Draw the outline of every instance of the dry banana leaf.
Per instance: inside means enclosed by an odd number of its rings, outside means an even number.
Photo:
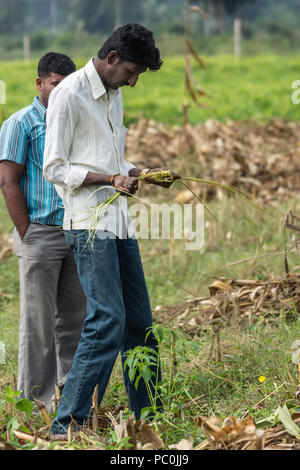
[[[199,65],[204,69],[206,69],[205,63],[204,62],[200,56],[199,56],[195,50],[191,41],[186,37],[185,38],[185,42],[188,50],[192,55]]]
[[[189,10],[194,11],[198,13],[204,18],[208,17],[207,16],[207,15],[202,8],[201,8],[197,5],[190,5],[188,8]]]

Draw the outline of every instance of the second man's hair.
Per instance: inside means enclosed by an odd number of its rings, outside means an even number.
[[[48,76],[52,73],[55,73],[64,76],[66,76],[76,71],[76,66],[69,56],[64,54],[53,52],[49,52],[40,59],[38,66],[38,77],[44,78]]]

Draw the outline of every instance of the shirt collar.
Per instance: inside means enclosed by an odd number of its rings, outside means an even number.
[[[106,94],[106,89],[103,84],[103,83],[95,67],[93,62],[93,58],[91,58],[84,68],[86,75],[88,79],[93,97],[96,101],[98,99],[105,94]],[[115,90],[110,89],[109,92],[109,96],[110,98],[114,98],[119,95],[120,91],[119,89]]]
[[[37,95],[34,99],[33,104],[33,106],[38,114],[42,121],[45,121],[46,119],[46,114],[47,110],[46,108],[39,99],[39,98]]]

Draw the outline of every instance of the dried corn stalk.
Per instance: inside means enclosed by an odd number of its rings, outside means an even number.
[[[219,278],[214,280],[209,287],[210,297],[204,297],[194,298],[170,307],[161,307],[155,311],[155,316],[165,323],[175,318],[176,325],[181,327],[188,333],[194,334],[205,325],[213,325],[222,321],[242,321],[251,322],[256,317],[264,316],[265,321],[272,321],[275,315],[280,315],[284,309],[289,310],[289,307],[296,308],[299,314],[300,310],[300,273],[289,273],[289,275],[282,279],[276,279],[265,281],[260,281],[249,279],[234,280],[225,278]]]
[[[204,17],[206,16],[203,10],[199,7],[194,5],[190,5],[190,0],[186,0],[186,6],[184,16],[184,24],[185,60],[185,89],[187,94],[198,107],[202,108],[208,106],[199,102],[198,95],[203,96],[208,96],[199,86],[195,77],[193,73],[192,68],[190,62],[190,54],[201,68],[205,69],[205,65],[203,60],[197,53],[193,45],[191,40],[188,35],[189,28],[188,21],[188,15],[189,11],[195,11],[200,14]],[[188,123],[188,112],[189,106],[186,99],[183,105],[184,115],[184,122],[186,126]]]
[[[300,123],[274,120],[266,124],[249,121],[245,123],[229,121],[225,123],[209,120],[204,124],[199,124],[195,126],[187,125],[183,127],[171,126],[142,118],[141,120],[130,125],[126,141],[126,151],[127,159],[138,167],[154,168],[159,167],[166,167],[174,169],[180,169],[182,165],[187,163],[183,156],[193,155],[193,162],[199,162],[199,174],[193,172],[193,176],[212,180],[238,188],[244,192],[260,198],[267,202],[274,200],[284,200],[290,195],[299,197],[300,177]],[[200,198],[205,196],[206,200],[223,196],[217,188],[194,184],[190,186]],[[149,185],[143,189],[143,195],[151,192],[153,188]],[[181,174],[190,174],[189,168],[184,168]],[[179,196],[184,201],[184,190]],[[191,200],[191,196],[186,194],[186,198]]]

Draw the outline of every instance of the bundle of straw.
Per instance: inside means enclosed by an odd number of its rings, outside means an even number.
[[[213,185],[229,193],[238,197],[249,204],[251,206],[260,211],[264,212],[269,215],[272,215],[257,205],[244,193],[238,189],[215,181],[198,178],[181,176],[178,180],[184,186],[203,204],[205,209],[208,210],[199,198],[183,181],[189,182],[190,181]],[[100,219],[105,213],[110,204],[114,203],[122,194],[126,194],[130,196],[137,197],[124,191],[120,192],[116,190],[117,192],[106,200],[97,205],[92,208],[94,212],[94,217],[92,225],[90,228],[90,233],[95,233],[97,227]],[[159,171],[155,171],[144,174],[137,177],[140,182],[149,179],[156,183],[165,182],[171,183],[175,180],[172,171],[168,170],[163,170]]]

